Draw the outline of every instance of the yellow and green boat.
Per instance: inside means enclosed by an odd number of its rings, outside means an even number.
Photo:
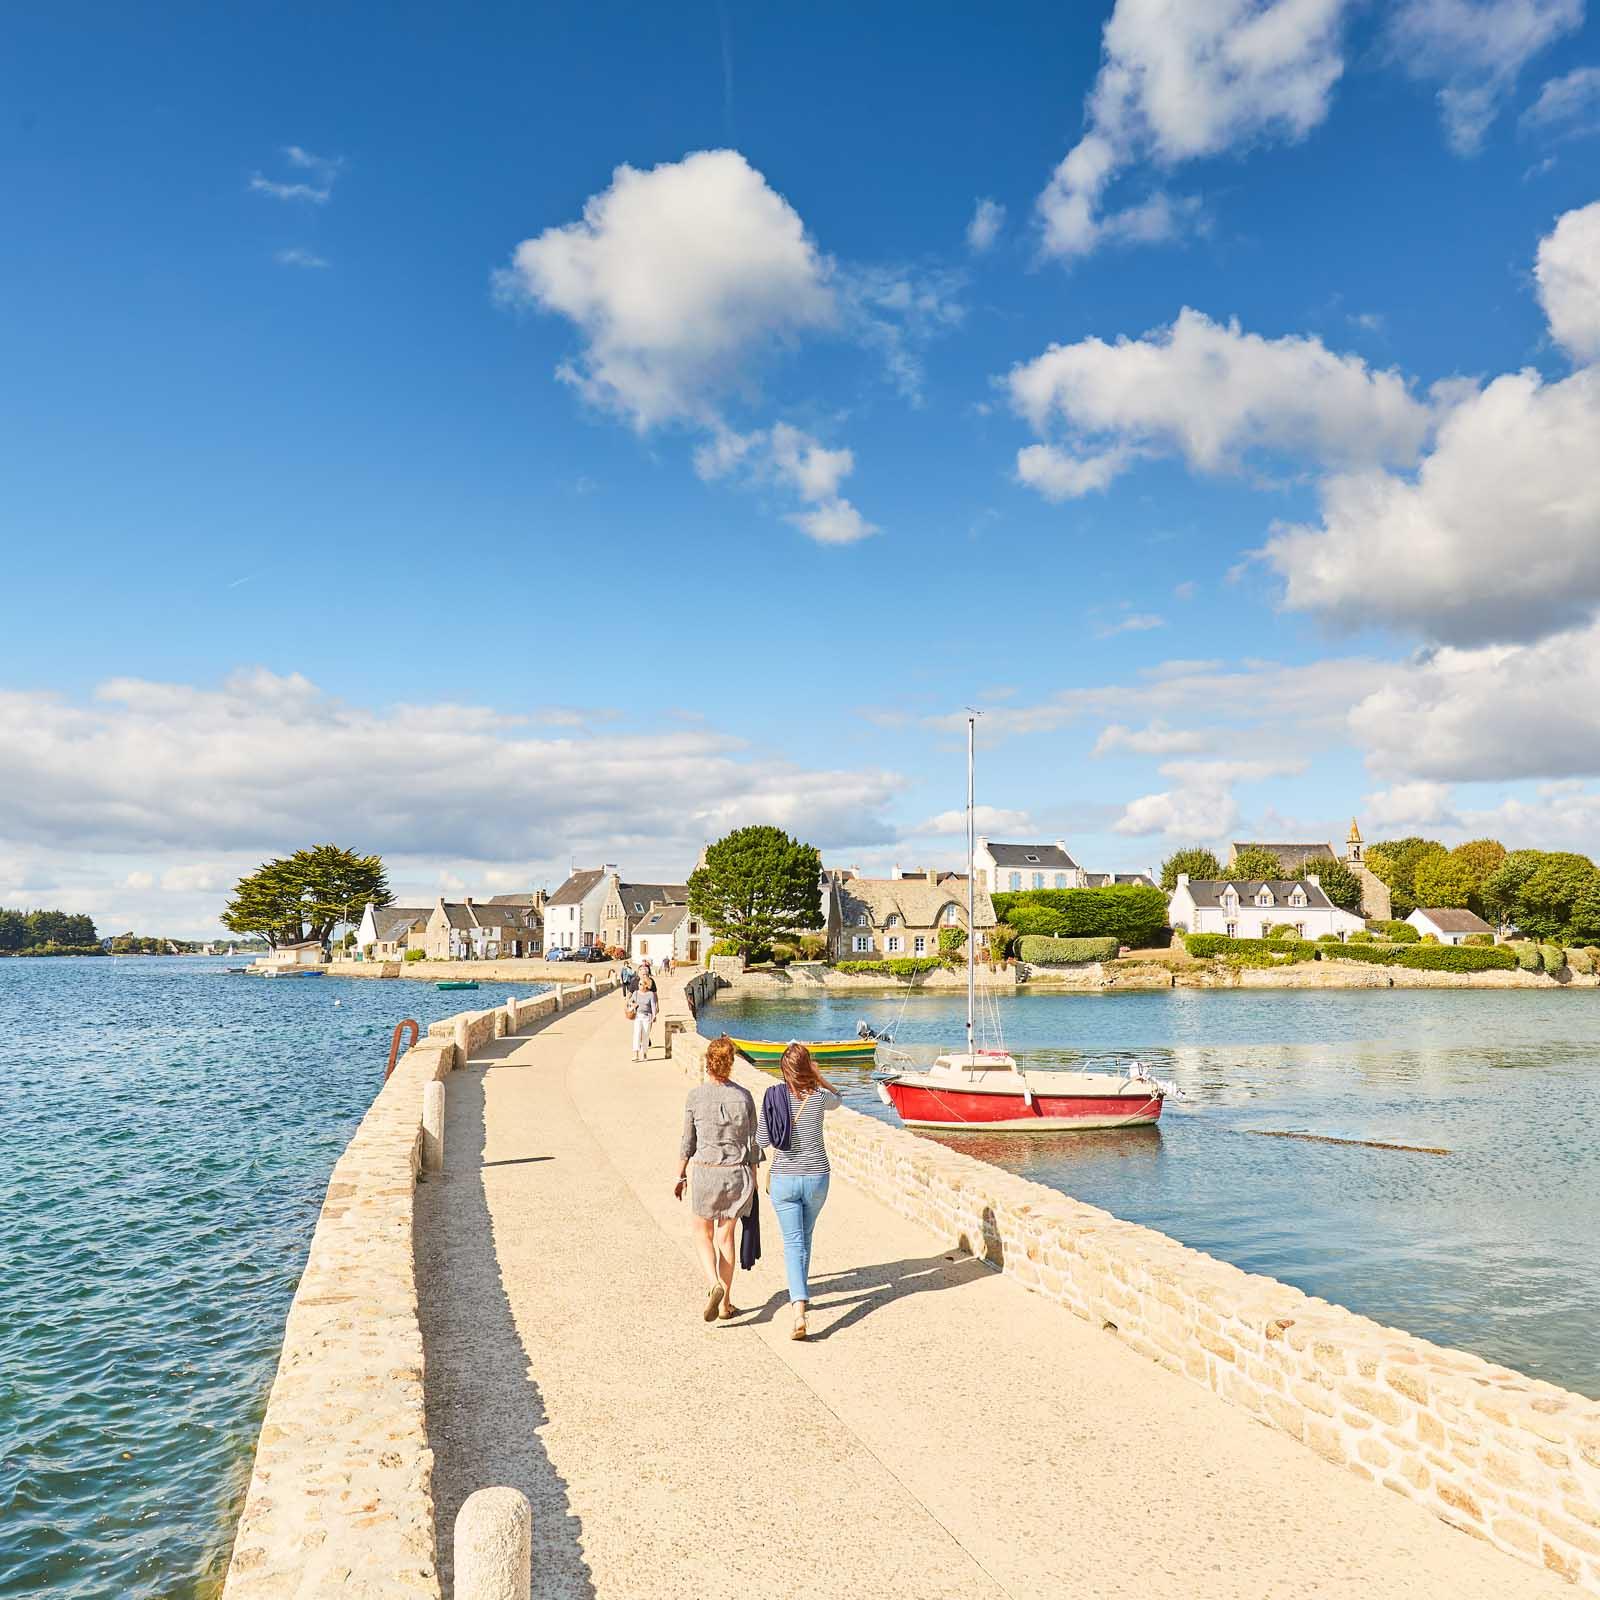
[[[815,1062],[825,1069],[830,1065],[869,1065],[875,1061],[876,1040],[860,1037],[843,1041],[805,1042]],[[738,1051],[759,1066],[777,1066],[790,1041],[765,1041],[736,1038],[732,1041]]]

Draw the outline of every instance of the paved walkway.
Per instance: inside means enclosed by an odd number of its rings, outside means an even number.
[[[1571,1589],[1338,1469],[968,1257],[939,1251],[937,1240],[840,1180],[818,1226],[812,1340],[790,1341],[776,1224],[764,1208],[765,1259],[735,1283],[743,1318],[708,1326],[684,1210],[671,1194],[685,1080],[662,1060],[631,1064],[620,998],[607,996],[524,1038],[499,1041],[447,1083],[446,1176],[423,1187],[418,1212],[429,1413],[441,1531],[473,1488],[511,1483],[530,1495],[535,1514],[535,1596],[672,1600],[1089,1596],[1509,1600],[1570,1595]]]

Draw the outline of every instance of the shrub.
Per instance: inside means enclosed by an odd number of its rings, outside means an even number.
[[[826,935],[821,933],[806,933],[799,938],[799,946],[802,958],[808,961],[820,961],[826,958],[828,945]]]
[[[1318,944],[1337,944],[1341,942],[1338,934],[1329,932],[1318,936],[1315,942]]]
[[[1409,923],[1397,920],[1378,920],[1367,923],[1369,929],[1386,937],[1394,943],[1415,943],[1420,941],[1419,931]]]
[[[735,941],[725,939],[714,942],[708,949],[708,957],[729,956],[737,956],[741,953],[738,945]]]
[[[1166,924],[1168,901],[1162,890],[1142,885],[1115,885],[1094,889],[1033,890],[998,893],[992,896],[997,916],[1022,933],[1061,937],[1113,937],[1133,948],[1149,944]],[[1027,907],[1026,919],[1017,913]]]
[[[1573,972],[1585,975],[1593,974],[1594,968],[1593,955],[1586,949],[1573,948],[1567,952],[1567,963]]]
[[[1542,961],[1538,946],[1528,942],[1519,942],[1508,948],[1513,952],[1517,966],[1522,970],[1532,972],[1539,972],[1543,970]]]
[[[1269,937],[1275,939],[1297,940],[1301,938],[1299,931],[1293,924],[1281,923],[1270,928]]]
[[[1018,942],[1017,953],[1022,961],[1032,964],[1062,964],[1111,960],[1116,958],[1120,948],[1119,941],[1111,937],[1088,938],[1050,938],[1028,934]]]
[[[881,960],[839,962],[834,970],[850,974],[873,974],[909,978],[937,970],[944,964],[936,958],[919,957]]]
[[[424,949],[418,948],[408,948],[404,953],[403,961],[410,962],[419,961],[425,959],[426,953]]]
[[[1349,944],[1371,944],[1375,942],[1376,936],[1365,928],[1350,933],[1344,943]]]
[[[1550,944],[1540,944],[1539,949],[1541,964],[1544,972],[1550,975],[1557,975],[1566,966],[1566,952],[1561,946]]]
[[[1508,970],[1517,965],[1516,957],[1504,947],[1426,946],[1420,945],[1398,951],[1398,964],[1412,969],[1471,973],[1492,970]]]
[[[1421,935],[1420,943],[1428,945],[1437,945],[1441,942],[1436,934],[1430,932]]]
[[[1004,961],[1010,953],[1012,944],[1016,937],[1016,931],[1008,922],[1000,921],[987,932],[986,957],[990,964],[998,964]]]
[[[1495,943],[1493,933],[1473,933],[1465,936],[1463,943],[1472,946],[1491,946]]]
[[[1399,963],[1405,952],[1400,946],[1361,941],[1357,935],[1353,935],[1341,949],[1320,951],[1321,960],[1348,960],[1376,964],[1392,965]]]
[[[1316,959],[1316,947],[1309,942],[1295,938],[1240,939],[1216,934],[1187,935],[1183,942],[1190,955],[1202,958],[1218,956],[1234,964],[1262,967],[1291,964]]]
[[[952,962],[964,951],[967,938],[966,930],[958,927],[944,927],[938,932],[938,949],[941,956]]]

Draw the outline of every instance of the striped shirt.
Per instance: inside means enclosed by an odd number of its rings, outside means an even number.
[[[790,1099],[792,1130],[789,1151],[781,1151],[772,1147],[764,1116],[757,1117],[757,1140],[761,1148],[772,1151],[772,1176],[816,1176],[829,1174],[830,1170],[824,1135],[824,1113],[839,1108],[841,1101],[837,1094],[819,1088],[798,1103],[785,1085],[782,1090]]]

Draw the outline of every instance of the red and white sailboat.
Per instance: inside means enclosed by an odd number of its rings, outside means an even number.
[[[939,1056],[928,1070],[893,1070],[877,1075],[879,1094],[907,1126],[943,1130],[1045,1132],[1133,1127],[1156,1124],[1171,1087],[1150,1077],[1136,1061],[1128,1074],[1020,1069],[1014,1057],[1002,1049],[978,1049],[975,1042],[976,957],[973,782],[975,715],[969,715],[967,793],[968,901],[966,1050]]]

